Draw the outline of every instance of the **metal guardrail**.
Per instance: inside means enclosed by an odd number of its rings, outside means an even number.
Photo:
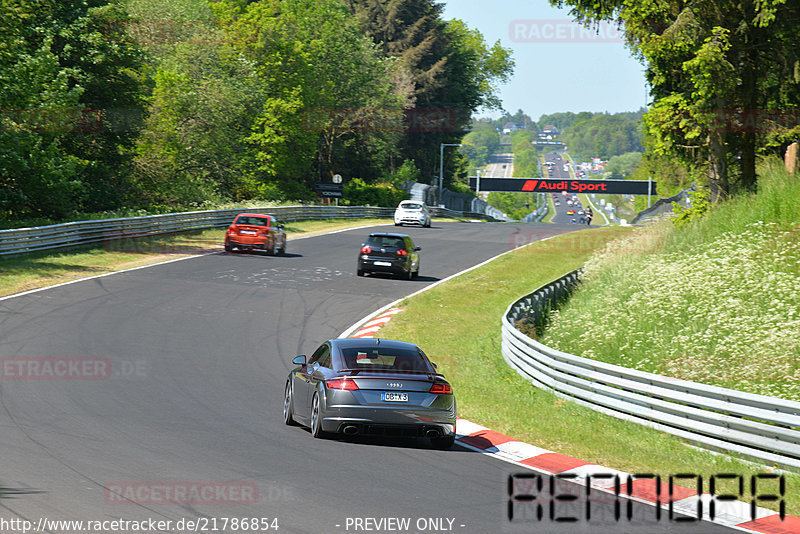
[[[698,189],[693,184],[691,187],[681,191],[672,196],[664,198],[658,198],[656,202],[650,207],[637,213],[631,224],[636,224],[650,218],[657,217],[666,214],[673,214],[673,202],[678,203],[685,207],[691,206],[691,199],[690,194]]]
[[[478,219],[496,222],[501,220],[487,213],[468,211],[461,211],[449,209],[429,206],[428,209],[433,217],[449,217],[453,218],[458,217],[472,219]],[[394,212],[392,207],[392,216]]]
[[[502,353],[508,364],[535,386],[598,411],[623,419],[636,422],[680,437],[706,448],[739,455],[765,463],[795,470],[800,469],[800,403],[792,401],[681,380],[635,370],[565,353],[542,344],[516,329],[517,321],[528,321],[539,325],[555,301],[568,293],[578,281],[579,273],[575,271],[510,304],[502,318]]]
[[[138,217],[76,222],[37,227],[5,230],[0,230],[0,258],[40,251],[66,248],[133,238],[213,228],[223,228],[229,225],[236,214],[244,212],[259,213],[268,213],[277,217],[280,221],[291,222],[300,220],[364,218],[392,218],[395,208],[371,207],[331,206],[289,206],[283,207],[249,208],[188,212]],[[435,208],[431,214],[440,217],[464,217],[488,219],[486,215]]]
[[[521,222],[540,222],[548,215],[549,211],[549,202],[545,194],[539,193],[539,195],[542,195],[545,199],[542,205],[538,208],[521,219]]]

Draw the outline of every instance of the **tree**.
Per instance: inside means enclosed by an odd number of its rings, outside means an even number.
[[[590,118],[592,114],[588,112],[583,112],[579,114],[576,114],[572,112],[559,112],[557,113],[541,115],[538,121],[538,125],[543,128],[549,125],[553,125],[561,131],[570,126],[577,120]]]
[[[610,173],[609,179],[627,179],[631,177],[638,167],[642,158],[642,152],[628,152],[623,154],[612,156],[608,161],[605,170]]]
[[[639,123],[643,110],[637,113],[620,113],[614,114],[602,113],[594,114],[582,113],[577,116],[572,124],[564,127],[561,138],[575,156],[584,159],[595,157],[606,159],[628,152],[643,152],[643,137],[641,127]]]
[[[490,192],[487,197],[487,203],[499,209],[513,220],[520,220],[530,213],[534,210],[537,202],[535,194],[510,192]]]
[[[183,209],[223,199],[276,198],[275,192],[267,193],[257,179],[256,165],[252,147],[246,141],[255,118],[261,111],[265,100],[263,86],[252,63],[246,60],[226,39],[213,12],[204,0],[129,0],[134,17],[125,28],[148,52],[150,80],[152,87],[145,126],[138,139],[132,179],[135,188],[129,200],[136,205],[163,207],[167,209]]]
[[[415,160],[423,175],[429,179],[438,174],[439,159],[438,146],[442,143],[457,143],[467,131],[472,113],[482,106],[499,107],[499,102],[495,94],[496,84],[507,79],[513,68],[510,51],[501,47],[499,42],[488,48],[479,32],[470,29],[460,21],[443,21],[442,16],[442,5],[431,0],[346,0],[349,8],[359,21],[365,34],[371,38],[385,57],[396,58],[395,86],[400,81],[407,90],[404,106],[407,123],[400,145],[403,157]],[[445,164],[451,172],[444,173],[450,178],[458,166],[465,170],[464,160],[457,152],[447,151]]]
[[[308,196],[313,183],[337,173],[353,176],[361,174],[379,175],[384,164],[396,156],[396,138],[400,130],[401,115],[383,112],[400,107],[390,84],[391,60],[381,58],[370,40],[363,36],[360,27],[339,0],[267,0],[246,5],[230,0],[213,4],[234,46],[253,62],[261,82],[265,85],[265,100],[248,140],[256,151],[255,157],[264,180],[275,183],[290,195]]]
[[[0,108],[7,110],[0,126],[0,161],[1,209],[13,217],[62,217],[80,208],[103,209],[118,206],[127,186],[125,171],[142,112],[141,51],[114,23],[128,16],[120,4],[100,1],[62,0],[8,0],[0,7]]]
[[[647,135],[653,139],[652,147],[657,154],[678,156],[690,167],[703,169],[715,191],[724,192],[740,187],[755,187],[755,155],[766,138],[778,132],[796,131],[798,100],[800,93],[800,35],[795,31],[800,18],[800,5],[782,0],[711,0],[707,2],[616,0],[597,2],[593,0],[550,0],[556,6],[571,6],[573,15],[580,21],[589,24],[602,20],[613,21],[624,26],[624,35],[629,46],[645,63],[654,103],[644,120]]]
[[[527,178],[540,176],[541,173],[539,160],[540,150],[531,143],[537,134],[530,130],[519,130],[511,133],[511,145],[514,156],[513,171],[513,176]]]
[[[471,167],[478,168],[485,166],[490,155],[496,153],[499,148],[499,135],[491,124],[486,122],[473,123],[473,129],[461,141],[462,146],[460,150],[469,161]]]
[[[156,70],[150,112],[137,147],[136,169],[137,201],[150,205],[188,206],[208,200],[222,198],[238,200],[255,197],[270,197],[257,184],[255,159],[252,147],[245,141],[251,133],[254,118],[262,111],[265,101],[263,86],[257,78],[253,66],[224,44],[208,42],[201,47],[185,42],[174,47],[172,56]]]

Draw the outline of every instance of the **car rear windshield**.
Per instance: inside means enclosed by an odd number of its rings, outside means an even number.
[[[422,208],[422,204],[416,203],[410,203],[408,204],[403,204],[402,203],[401,208],[406,209],[420,209]]]
[[[405,247],[405,244],[403,238],[391,236],[369,236],[366,244],[371,246],[380,247],[387,247],[396,248],[400,249]]]
[[[342,355],[344,359],[345,368],[350,369],[399,371],[434,372],[426,358],[418,350],[412,350],[379,346],[366,348],[348,348],[342,349]]]
[[[264,218],[260,217],[246,216],[240,216],[236,219],[235,224],[243,225],[258,226],[269,226],[269,219],[265,217]]]

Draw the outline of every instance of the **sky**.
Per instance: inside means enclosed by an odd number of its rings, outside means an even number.
[[[509,82],[499,87],[498,92],[505,110],[513,114],[520,108],[536,121],[542,114],[569,111],[611,112],[634,111],[646,106],[648,99],[643,67],[624,45],[620,35],[613,26],[603,25],[600,36],[573,23],[567,9],[552,8],[547,0],[446,0],[445,4],[444,19],[462,19],[468,26],[481,32],[489,47],[499,39],[503,47],[511,49],[516,65]],[[483,110],[475,115],[498,117],[500,112]]]

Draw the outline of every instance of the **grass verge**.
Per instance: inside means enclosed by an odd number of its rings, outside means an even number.
[[[762,168],[758,193],[743,195],[713,208],[706,216],[680,228],[669,222],[648,225],[623,242],[616,243],[587,263],[582,286],[564,307],[554,314],[542,341],[555,348],[601,361],[662,375],[800,402],[800,218],[800,179],[790,177],[782,168]]]
[[[615,214],[621,219],[625,219],[630,223],[637,214],[638,212],[634,204],[626,199],[624,195],[600,195],[596,195],[598,207],[599,205],[599,201],[602,200],[615,206]]]
[[[547,223],[551,223],[556,214],[555,206],[551,195],[546,195],[549,208],[548,213],[544,218],[542,222]]]
[[[0,296],[7,295],[91,276],[128,269],[199,254],[221,251],[225,229],[210,229],[173,235],[165,235],[110,241],[90,246],[55,252],[38,252],[14,258],[0,259]],[[390,219],[292,221],[286,225],[288,239],[360,226],[386,224],[392,224]]]
[[[411,341],[420,345],[452,383],[458,399],[460,416],[522,441],[607,467],[634,473],[655,473],[663,476],[691,473],[701,476],[707,481],[712,474],[733,473],[743,476],[747,486],[750,476],[773,470],[687,446],[676,437],[593,411],[536,388],[513,371],[502,358],[500,347],[500,317],[512,301],[567,272],[584,264],[592,252],[602,248],[606,242],[628,234],[632,229],[623,227],[604,227],[562,235],[518,250],[403,302],[405,310],[381,330],[382,337]],[[800,515],[800,475],[786,474],[786,513]],[[726,480],[717,485],[717,494],[738,494],[737,480]],[[778,503],[758,502],[758,506],[773,507]],[[766,493],[778,488],[761,488]]]

